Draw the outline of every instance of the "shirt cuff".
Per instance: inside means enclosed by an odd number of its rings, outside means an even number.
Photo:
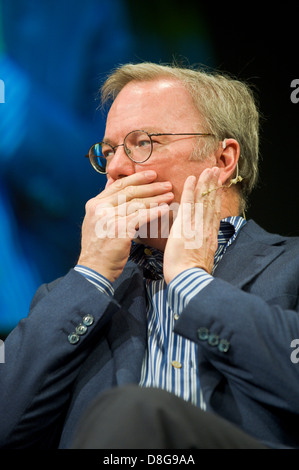
[[[90,268],[81,265],[77,265],[73,268],[82,275],[90,282],[95,285],[98,290],[104,293],[109,296],[114,296],[114,289],[111,282],[106,278],[100,274]]]
[[[167,288],[168,289],[167,298],[170,307],[175,313],[180,315],[191,299],[195,296],[211,282],[214,278],[204,270],[200,268],[191,268],[184,271],[175,277],[169,284]]]

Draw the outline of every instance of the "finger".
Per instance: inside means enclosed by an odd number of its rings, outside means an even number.
[[[140,199],[136,199],[129,202],[120,206],[118,206],[120,213],[124,211],[125,210],[128,215],[134,212],[139,211],[143,209],[149,209],[157,206],[163,204],[169,204],[174,198],[174,194],[171,192],[168,193],[149,198]]]
[[[187,177],[185,181],[183,189],[179,208],[177,216],[177,223],[183,224],[186,217],[192,216],[194,208],[194,193],[196,182],[196,177],[192,175]]]
[[[209,170],[203,179],[203,186],[199,188],[199,192],[203,189],[207,190],[207,194],[201,198],[203,205],[203,230],[204,236],[210,238],[210,249],[215,250],[217,249],[218,241],[218,232],[220,223],[221,215],[221,192],[217,190],[221,187],[221,182],[219,181],[220,169],[218,168],[214,168]]]
[[[194,191],[196,183],[196,177],[190,174],[185,181],[178,210],[176,214],[174,214],[174,222],[171,231],[172,237],[176,238],[180,238],[184,232],[184,226],[190,224],[190,220],[192,219],[194,211]]]
[[[158,228],[156,222],[153,227],[148,226],[151,222],[158,221],[156,220],[163,217],[169,213],[169,206],[166,204],[162,204],[157,206],[146,209],[141,209],[134,213],[130,215],[126,218],[126,227],[127,233],[132,239],[139,235],[143,238],[151,236],[158,236]],[[157,234],[151,232],[153,232],[152,228],[157,231]]]
[[[169,192],[172,188],[172,184],[169,182],[155,182],[145,185],[134,186],[132,185],[128,186],[122,190],[119,194],[125,197],[127,201],[135,199],[150,197]]]
[[[127,186],[122,190],[109,196],[105,193],[100,196],[95,198],[95,201],[100,201],[113,206],[118,206],[126,203],[130,201],[142,200],[160,195],[168,194],[172,188],[172,184],[169,182],[154,182],[144,185],[135,186],[131,185]]]
[[[174,194],[171,192],[169,192],[146,198],[138,198],[127,201],[126,197],[118,197],[115,205],[111,202],[106,201],[98,203],[95,209],[95,214],[101,217],[108,209],[117,216],[121,216],[123,217],[130,214],[142,209],[148,209],[156,206],[163,203],[170,204],[174,198]]]
[[[112,183],[107,183],[106,187],[103,192],[96,197],[100,197],[104,194],[108,196],[112,194],[116,193],[131,185],[135,186],[144,184],[148,184],[154,181],[157,177],[157,173],[153,170],[146,170],[148,171],[134,173],[134,174],[118,179]]]
[[[203,171],[198,180],[195,191],[195,199],[198,201],[203,199],[209,197],[210,200],[214,198],[214,194],[221,185],[219,182],[220,170],[217,166],[213,168],[208,168]]]
[[[179,214],[182,232],[188,239],[191,235],[193,225],[194,227],[194,222],[195,212],[197,208],[195,204],[195,198],[196,176],[189,176],[186,181],[183,189],[180,207],[180,214]],[[184,229],[188,227],[187,231]]]
[[[181,203],[194,203],[194,193],[196,182],[196,177],[192,175],[189,175],[185,181],[182,193],[181,199]]]

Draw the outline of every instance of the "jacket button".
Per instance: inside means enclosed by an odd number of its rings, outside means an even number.
[[[230,342],[229,341],[225,339],[221,339],[219,343],[218,348],[220,352],[226,352],[228,351],[230,346]]]
[[[74,344],[78,343],[80,338],[79,337],[76,333],[72,333],[68,335],[68,340],[70,344]]]
[[[210,334],[208,340],[208,344],[211,346],[217,346],[219,342],[219,336],[215,334]]]
[[[82,324],[86,326],[90,326],[92,325],[94,321],[94,317],[92,315],[88,314],[84,316],[82,322],[84,323]]]
[[[83,325],[84,324],[79,324],[76,328],[76,333],[79,335],[83,335],[85,334],[87,330],[87,326]]]
[[[203,341],[208,339],[209,335],[209,331],[208,328],[202,327],[198,329],[197,332],[198,339]]]

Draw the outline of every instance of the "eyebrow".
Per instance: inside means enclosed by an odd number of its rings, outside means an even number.
[[[127,135],[131,132],[139,130],[142,131],[144,131],[150,134],[153,133],[157,133],[157,134],[161,132],[159,129],[151,126],[144,126],[141,128],[137,129],[133,129],[125,134]],[[113,146],[114,142],[113,140],[108,137],[106,137],[104,136],[103,140],[100,142],[104,142],[112,146]]]
[[[103,142],[111,145],[111,147],[113,143],[112,140],[111,140],[108,138],[104,136],[102,140],[99,142]]]

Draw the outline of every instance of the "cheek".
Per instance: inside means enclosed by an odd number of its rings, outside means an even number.
[[[188,177],[186,176],[180,178],[179,179],[177,178],[172,182],[173,186],[174,198],[174,202],[176,202],[180,203],[182,193],[185,181],[185,179]]]

